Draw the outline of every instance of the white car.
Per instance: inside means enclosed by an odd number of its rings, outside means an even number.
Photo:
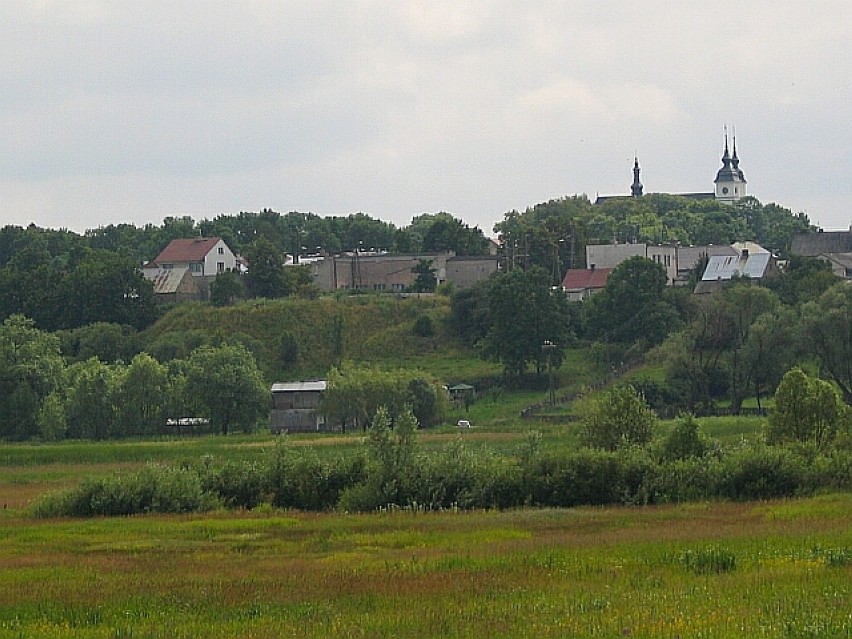
[[[471,423],[467,420],[459,420],[457,426],[460,428],[471,428]]]

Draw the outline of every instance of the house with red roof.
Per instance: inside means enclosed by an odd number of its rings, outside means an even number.
[[[224,241],[218,237],[199,237],[195,238],[184,238],[172,240],[163,250],[148,266],[155,266],[160,269],[166,270],[180,268],[188,268],[192,276],[212,276],[230,270],[235,270],[237,266],[237,258]]]
[[[566,295],[569,301],[583,301],[592,295],[605,287],[609,274],[614,270],[611,268],[592,268],[588,269],[568,269],[562,283],[562,288]]]

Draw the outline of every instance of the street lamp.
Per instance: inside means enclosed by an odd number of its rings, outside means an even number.
[[[553,379],[551,355],[556,346],[554,343],[546,339],[542,345],[542,352],[546,354],[547,360],[549,384],[549,402],[551,406],[555,406],[555,392],[553,383]]]

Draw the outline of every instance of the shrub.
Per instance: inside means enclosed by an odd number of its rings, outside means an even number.
[[[672,461],[704,456],[710,449],[710,444],[702,434],[694,417],[690,414],[680,418],[672,430],[662,441],[659,452],[659,458],[663,461]]]
[[[434,334],[434,325],[430,316],[424,314],[417,317],[413,327],[413,334],[419,337],[432,337]]]
[[[258,464],[250,462],[228,462],[220,468],[208,471],[203,477],[202,484],[204,490],[216,495],[227,508],[238,508],[253,509],[263,501],[265,492],[265,484],[262,467]]]
[[[347,488],[363,482],[366,478],[364,457],[359,455],[349,459],[340,459],[329,462],[319,460],[313,456],[298,456],[284,447],[279,447],[273,453],[266,466],[264,484],[271,500],[271,504],[276,507],[318,511],[333,509],[338,503],[342,494]]]
[[[719,488],[720,495],[727,498],[743,500],[756,499],[766,499],[791,496],[801,493],[802,489],[812,484],[806,465],[790,451],[782,448],[771,448],[764,446],[756,446],[733,453],[724,459]]]
[[[86,479],[77,487],[61,493],[52,493],[33,506],[33,515],[41,517],[64,516],[115,516],[145,513],[160,513],[205,512],[219,505],[214,496],[202,488],[200,476],[195,470],[149,464],[137,473]]]
[[[647,475],[647,483],[643,489],[651,501],[662,503],[709,499],[717,495],[722,474],[722,467],[718,459],[712,457],[694,458],[665,462],[656,467],[653,472]]]
[[[656,415],[648,406],[644,399],[630,384],[614,387],[595,401],[590,413],[583,421],[580,432],[581,439],[586,446],[612,451],[631,445],[644,445],[651,440],[656,422]]]
[[[633,503],[646,501],[644,489],[648,482],[646,477],[653,472],[653,462],[639,452],[625,451],[618,453],[588,450],[568,455],[552,455],[543,457],[535,461],[528,476],[531,503],[540,506],[565,507],[581,505],[598,505],[618,503]]]

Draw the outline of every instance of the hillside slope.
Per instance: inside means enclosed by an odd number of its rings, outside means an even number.
[[[454,368],[453,361],[465,361],[464,369],[474,368],[473,375],[490,375],[497,372],[497,366],[478,360],[473,350],[458,342],[446,328],[446,319],[449,313],[449,299],[437,295],[410,297],[379,295],[324,297],[314,300],[290,298],[277,300],[254,300],[227,307],[217,307],[202,303],[183,304],[172,309],[143,335],[146,347],[155,350],[156,343],[193,333],[215,343],[228,339],[242,341],[254,352],[267,380],[285,380],[324,376],[330,367],[344,359],[393,366],[414,366],[443,377]],[[414,324],[422,315],[430,318],[434,334],[425,338],[414,334]],[[294,361],[287,356],[287,343],[297,345],[298,354]]]

